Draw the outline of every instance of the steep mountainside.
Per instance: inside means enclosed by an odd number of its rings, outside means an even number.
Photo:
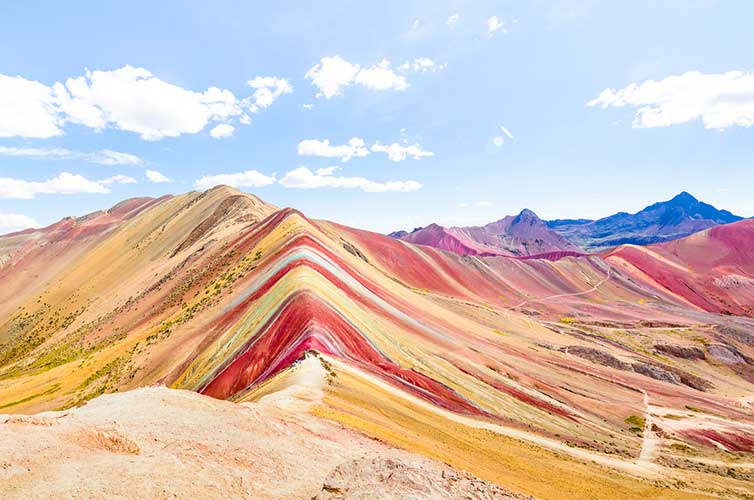
[[[526,209],[516,216],[508,216],[498,221],[479,227],[459,227],[445,228],[436,224],[416,229],[409,234],[404,231],[392,232],[390,236],[413,243],[431,246],[464,255],[492,256],[496,255],[519,256],[529,256],[557,252],[581,252],[580,248],[550,229],[533,211]]]
[[[658,249],[650,247],[652,266],[631,257],[636,247],[624,247],[609,254],[551,259],[463,256],[324,221],[312,220],[294,209],[279,209],[231,188],[220,188],[153,200],[133,200],[107,211],[46,228],[0,238],[0,410],[10,414],[71,408],[104,394],[161,384],[239,403],[290,398],[291,390],[303,384],[320,394],[306,411],[401,448],[462,469],[504,488],[544,499],[591,498],[744,498],[754,482],[754,376],[754,322],[750,317],[754,297],[749,221],[714,229]],[[698,301],[679,291],[679,280],[705,298],[716,281],[728,315],[718,300]],[[523,215],[489,234],[529,224]],[[306,362],[321,367],[311,372],[298,369]]]
[[[549,227],[584,248],[593,251],[625,244],[634,244],[641,245],[674,240],[717,225],[730,223],[743,219],[725,210],[719,210],[708,204],[701,202],[688,193],[683,192],[670,200],[653,204],[635,214],[630,214],[623,212],[594,221],[582,220],[557,220],[546,222]]]
[[[648,247],[622,246],[610,251],[605,259],[617,266],[623,266],[627,272],[646,282],[653,282],[657,285],[699,308],[724,314],[754,316],[751,300],[754,289],[754,221],[750,219],[730,224],[718,226],[679,240],[653,245]],[[754,331],[750,338],[754,341]]]

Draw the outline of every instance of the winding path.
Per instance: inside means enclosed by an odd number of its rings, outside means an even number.
[[[587,290],[576,292],[559,294],[533,299],[527,299],[506,309],[507,313],[508,311],[522,307],[527,304],[546,301],[559,298],[584,295],[595,292],[611,278],[612,267],[608,266],[606,277],[600,281],[591,288]]]

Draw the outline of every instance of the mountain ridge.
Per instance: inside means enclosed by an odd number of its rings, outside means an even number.
[[[531,210],[523,209],[518,215],[505,217],[482,226],[454,227],[446,228],[435,223],[423,228],[418,228],[410,233],[400,232],[391,233],[391,236],[408,242],[427,245],[465,255],[491,256],[495,255],[506,256],[528,256],[560,252],[579,252],[581,249],[547,227],[545,223]]]
[[[516,215],[510,215],[482,226],[462,226],[444,227],[436,223],[417,228],[410,232],[402,230],[391,232],[388,236],[414,243],[432,246],[463,255],[490,256],[497,255],[528,257],[539,255],[573,255],[577,253],[600,252],[625,244],[645,245],[675,240],[717,225],[740,221],[744,218],[700,201],[688,192],[683,191],[669,200],[654,203],[635,213],[621,212],[599,219],[556,219],[545,221],[541,219],[532,211],[526,208]]]
[[[298,210],[238,201],[236,190],[218,189],[179,195],[114,214],[105,212],[51,232],[0,238],[0,253],[9,259],[0,269],[0,410],[19,413],[72,408],[104,394],[159,384],[242,403],[280,396],[302,377],[296,369],[309,356],[318,358],[326,375],[316,383],[323,396],[310,411],[367,435],[469,471],[485,480],[545,498],[576,498],[586,486],[604,496],[688,498],[688,492],[654,484],[637,493],[635,475],[665,474],[682,481],[696,493],[711,481],[740,486],[745,481],[691,469],[675,470],[662,464],[689,459],[669,444],[681,443],[710,461],[722,453],[754,453],[747,427],[754,409],[735,402],[749,393],[753,353],[745,335],[754,324],[745,314],[754,302],[754,290],[747,285],[754,271],[741,263],[747,254],[707,265],[705,253],[692,244],[669,265],[666,250],[645,249],[641,262],[627,253],[633,246],[609,255],[516,259],[497,256],[470,258],[322,220],[309,219]],[[625,422],[649,414],[667,444],[646,457],[644,438]],[[749,224],[739,224],[698,242],[714,254],[748,237]],[[675,286],[683,279],[706,295],[716,286],[717,299],[696,303]],[[669,359],[654,352],[695,353],[693,357]],[[540,224],[525,211],[518,225]],[[691,402],[699,413],[684,409]]]
[[[744,219],[726,210],[720,210],[709,204],[702,202],[684,190],[669,200],[652,204],[633,214],[621,212],[596,220],[577,220],[561,219],[546,222],[550,228],[588,250],[597,251],[624,244],[636,244],[643,245],[675,240],[716,225],[732,223]]]

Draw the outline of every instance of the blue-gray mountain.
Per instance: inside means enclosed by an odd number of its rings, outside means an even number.
[[[698,200],[687,192],[683,192],[669,200],[653,204],[634,214],[622,212],[598,220],[580,219],[564,219],[543,221],[532,211],[525,209],[517,216],[509,216],[481,227],[444,227],[434,224],[411,231],[396,231],[388,235],[394,238],[447,250],[463,255],[494,255],[525,256],[562,253],[597,252],[624,244],[644,245],[679,239],[699,231],[718,225],[740,221],[741,217]]]
[[[546,221],[547,226],[583,249],[593,252],[623,244],[633,244],[642,245],[678,239],[713,226],[739,221],[743,218],[725,210],[720,210],[711,205],[700,201],[687,192],[683,192],[670,200],[653,204],[634,214],[622,212],[598,220],[564,219]]]

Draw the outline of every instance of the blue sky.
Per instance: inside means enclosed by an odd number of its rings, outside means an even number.
[[[544,218],[601,217],[621,210],[634,211],[685,190],[701,199],[744,216],[754,216],[754,60],[753,4],[743,1],[446,1],[330,2],[312,7],[310,2],[151,2],[3,2],[0,12],[0,233],[28,223],[48,224],[66,215],[80,215],[110,206],[127,197],[186,192],[224,180],[280,206],[295,206],[310,215],[383,232],[436,222],[452,225],[485,223],[529,207]]]

